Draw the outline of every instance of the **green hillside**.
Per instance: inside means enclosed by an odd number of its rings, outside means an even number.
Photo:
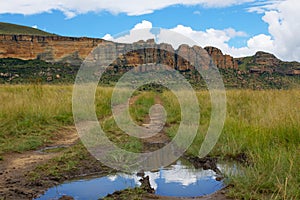
[[[48,36],[55,35],[38,29],[25,26],[13,24],[0,22],[0,34],[5,34],[26,35],[33,35]]]

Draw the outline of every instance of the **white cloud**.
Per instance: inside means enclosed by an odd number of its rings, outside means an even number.
[[[268,24],[269,34],[261,34],[255,35],[249,38],[245,46],[238,48],[229,46],[229,41],[235,37],[247,37],[247,33],[230,28],[222,30],[213,29],[213,28],[202,31],[200,30],[194,30],[190,27],[178,25],[170,30],[181,34],[183,36],[170,37],[170,31],[167,35],[163,30],[157,37],[157,42],[166,42],[172,44],[176,48],[184,41],[190,45],[198,44],[202,47],[209,46],[214,46],[221,49],[224,53],[229,54],[235,57],[247,56],[255,54],[258,51],[264,51],[272,53],[282,60],[293,61],[300,61],[300,11],[300,1],[296,0],[286,0],[282,1],[268,1],[268,4],[264,4],[256,7],[254,10],[264,13],[262,20]],[[145,40],[156,37],[148,29],[143,37],[137,33],[134,37]],[[151,28],[153,24],[145,21],[135,26],[137,27],[148,24],[151,24],[151,26],[147,26],[147,28]]]
[[[269,46],[271,52],[275,53],[279,58],[286,60],[295,60],[300,61],[300,20],[299,22],[300,16],[300,0],[278,0],[276,1],[266,1],[265,4],[259,5],[249,9],[249,11],[255,12],[264,13],[262,20],[268,24],[268,29],[269,33],[272,38],[272,45],[269,40],[268,45],[265,41],[265,44]]]
[[[148,20],[143,20],[142,22],[135,25],[133,29],[133,30],[142,29],[152,28],[153,27],[151,22],[147,21]]]
[[[200,31],[194,30],[190,27],[179,25],[171,29],[160,29],[160,32],[156,35],[150,30],[154,27],[151,22],[144,20],[142,22],[137,24],[126,34],[119,37],[114,37],[109,34],[107,34],[102,38],[108,40],[117,42],[130,43],[135,42],[140,40],[155,39],[157,43],[167,43],[171,44],[176,49],[182,44],[187,44],[191,46],[198,45],[202,47],[209,46],[214,46],[221,49],[226,53],[231,54],[238,57],[239,56],[250,55],[247,53],[255,53],[255,44],[259,43],[260,39],[265,39],[260,36],[252,38],[252,39],[249,43],[253,49],[251,52],[249,48],[242,49],[240,52],[241,49],[236,49],[229,47],[228,43],[232,38],[239,37],[245,37],[247,36],[246,32],[238,31],[232,28],[221,30],[211,28],[204,31]]]
[[[209,46],[213,46],[218,48],[222,50],[224,54],[229,54],[235,57],[240,57],[244,56],[253,55],[256,51],[260,50],[267,51],[272,51],[272,42],[271,37],[263,34],[255,36],[249,39],[247,43],[247,46],[239,48],[232,47],[228,44],[230,40],[236,37],[245,37],[248,35],[244,32],[240,31],[236,31],[235,29],[231,28],[220,30],[215,29],[211,28],[204,31],[198,31],[194,30],[190,27],[187,27],[182,25],[179,25],[171,30],[179,33],[191,39],[192,40],[188,43],[190,46],[194,45],[198,45],[202,47]],[[169,41],[176,48],[181,44],[183,40],[181,38],[177,43],[169,39],[168,43]],[[164,38],[167,40],[167,36]]]
[[[171,30],[181,34],[187,37],[192,39],[194,44],[197,44],[203,47],[206,46],[211,46],[209,45],[220,47],[218,48],[222,48],[224,45],[226,41],[227,43],[230,39],[230,36],[227,34],[225,30],[208,29],[205,31],[198,31],[194,30],[190,27],[188,27],[181,25],[179,25],[174,28],[169,30]],[[176,47],[179,45],[181,44],[177,44]],[[188,44],[191,45],[193,44]]]
[[[274,47],[274,42],[271,38],[271,36],[263,34],[259,34],[251,38],[247,41],[247,45],[249,49],[253,49],[262,50],[272,51]]]
[[[140,40],[144,40],[151,39],[155,38],[155,34],[151,33],[152,26],[153,28],[152,23],[146,20],[141,21],[143,22],[137,24],[130,30],[128,34],[124,34],[120,35],[114,37],[109,34],[106,34],[102,39],[123,43],[131,43],[136,42]]]
[[[179,25],[171,29],[160,29],[160,32],[156,35],[150,30],[154,27],[151,22],[144,20],[142,22],[135,25],[129,32],[118,37],[114,37],[107,33],[103,38],[104,39],[124,43],[129,43],[136,42],[140,40],[145,40],[155,38],[157,43],[167,43],[171,44],[176,49],[182,44],[187,44],[191,46],[196,45],[203,47],[208,46],[213,46],[218,48],[222,50],[224,54],[229,54],[235,57],[239,57],[252,55],[259,51],[263,51],[270,52],[274,53],[275,42],[270,35],[261,34],[251,37],[247,42],[247,46],[239,48],[232,47],[228,44],[230,40],[236,37],[247,37],[246,33],[241,31],[237,31],[232,28],[221,30],[211,28],[204,31],[199,30],[194,30],[190,27]]]
[[[229,28],[224,30],[228,36],[232,38],[237,37],[246,37],[247,35],[248,34],[242,31],[236,31],[236,30],[232,28]]]
[[[228,42],[235,37],[246,37],[245,33],[230,28],[225,30],[209,29],[202,31],[197,30],[181,25],[177,26],[170,30],[176,31],[194,40],[202,46],[211,45],[218,47],[224,52],[236,56],[241,56],[253,54],[258,50],[268,51],[275,54],[278,57],[285,60],[296,60],[300,61],[300,6],[300,0],[265,0],[261,1],[247,0],[154,0],[150,1],[130,0],[117,0],[113,1],[109,0],[86,0],[84,1],[78,0],[14,0],[13,4],[9,1],[0,1],[0,14],[7,13],[11,13],[28,15],[59,10],[65,14],[67,18],[72,18],[79,14],[83,14],[89,12],[96,12],[107,11],[114,14],[125,13],[128,15],[140,15],[148,13],[174,5],[183,5],[187,6],[194,5],[199,5],[207,7],[223,7],[246,3],[247,2],[253,2],[254,6],[248,9],[251,12],[258,12],[264,15],[262,19],[269,25],[269,35],[259,34],[249,39],[246,46],[239,48],[229,47]],[[133,38],[138,38],[142,39],[153,38],[155,35],[149,31],[135,31],[131,34],[136,34]],[[152,23],[148,21],[144,21],[132,28],[135,30],[142,30],[138,28],[152,28]],[[130,41],[127,35],[119,38],[119,41]],[[113,39],[111,35],[106,35],[104,38],[109,40]],[[163,41],[163,36],[161,32],[159,40]],[[173,42],[174,46],[178,45],[174,39]]]
[[[141,15],[151,13],[157,10],[165,8],[170,6],[177,5],[184,5],[188,6],[193,5],[201,5],[207,7],[223,7],[246,3],[247,2],[252,2],[255,0],[159,0],[145,1],[141,2],[141,0],[113,0],[115,1],[107,0],[86,0],[84,1],[78,0],[14,0],[14,2],[8,1],[0,1],[0,14],[7,13],[30,15],[45,12],[50,12],[53,10],[57,10],[61,11],[65,14],[67,18],[71,18],[79,14],[83,14],[89,12],[97,12],[106,11],[110,12],[114,14],[125,13],[128,15]]]
[[[102,39],[110,41],[114,40],[115,39],[111,36],[113,35],[107,34],[106,35],[102,37]]]
[[[266,10],[269,10],[276,9],[279,4],[283,1],[286,1],[284,0],[260,0],[262,1],[254,2],[250,8],[248,8],[248,11],[251,12],[255,12],[260,14],[264,14]]]
[[[201,15],[201,12],[199,11],[194,11],[193,14],[196,15]]]
[[[39,27],[36,25],[34,25],[31,27],[37,29]]]

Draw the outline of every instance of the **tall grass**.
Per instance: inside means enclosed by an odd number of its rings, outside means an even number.
[[[241,153],[245,153],[249,158],[251,165],[243,168],[243,175],[231,177],[231,181],[235,186],[232,191],[231,195],[237,197],[243,196],[246,199],[300,199],[300,175],[299,171],[300,157],[300,90],[290,90],[288,91],[228,91],[228,114],[223,133],[218,144],[214,149],[213,154],[225,155]]]
[[[227,95],[227,115],[224,128],[218,142],[210,154],[226,159],[233,158],[243,155],[244,163],[241,168],[242,173],[229,175],[228,181],[234,185],[229,192],[230,196],[241,199],[300,199],[300,175],[299,171],[300,161],[300,90],[286,90],[282,91],[276,90],[262,91],[240,90],[228,90]],[[36,148],[53,139],[52,133],[61,127],[73,125],[72,108],[72,86],[20,85],[16,86],[0,86],[0,153],[14,151],[23,151]],[[95,105],[98,118],[102,120],[102,125],[108,136],[115,142],[120,144],[124,148],[134,152],[141,149],[141,144],[139,140],[125,136],[110,117],[111,113],[110,100],[113,88],[99,87],[96,93],[96,101]],[[206,90],[197,92],[201,116],[198,133],[187,153],[191,155],[197,156],[209,124],[211,108],[210,97]],[[160,94],[167,114],[167,121],[168,127],[166,131],[170,136],[174,137],[181,119],[181,114],[178,100],[171,92],[166,91]],[[148,114],[148,109],[154,102],[155,94],[151,93],[143,93],[130,108],[130,112],[134,119],[139,122]]]
[[[70,98],[72,90],[70,86],[52,86],[30,85],[25,85],[23,86],[1,86],[0,89],[0,137],[0,152],[13,151],[19,151],[19,152],[36,148],[51,139],[51,133],[59,127],[72,124],[71,102]]]
[[[73,86],[61,86],[37,85],[12,85],[8,86],[4,85],[0,86],[0,153],[13,151],[20,152],[37,148],[45,143],[55,140],[52,133],[65,126],[73,125],[72,104],[72,90]],[[96,95],[96,102],[95,104],[97,116],[102,118],[111,114],[110,107],[110,97],[112,92],[112,88],[98,88]]]
[[[294,90],[280,91],[276,90],[262,91],[240,90],[231,90],[227,92],[227,115],[223,131],[216,145],[210,155],[225,158],[238,158],[239,155],[244,155],[245,164],[242,168],[243,173],[235,175],[230,175],[229,180],[234,186],[229,192],[232,197],[247,199],[300,199],[300,175],[299,171],[300,159],[300,90]],[[197,93],[201,112],[200,126],[196,137],[192,145],[186,153],[197,156],[209,124],[211,107],[209,93],[205,91],[201,91]],[[166,106],[175,101],[171,97],[170,91],[163,94]],[[165,107],[167,111],[172,110],[171,113],[177,113],[171,118],[178,119],[179,108],[176,106],[170,107]],[[176,125],[167,130],[171,137],[176,134]]]

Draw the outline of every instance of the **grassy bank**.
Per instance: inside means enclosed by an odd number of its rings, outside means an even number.
[[[235,186],[231,192],[231,196],[244,197],[247,199],[300,199],[300,175],[299,171],[300,161],[300,90],[291,90],[289,91],[262,91],[258,92],[248,91],[228,91],[228,114],[223,133],[218,144],[214,149],[213,154],[222,155],[228,155],[241,153],[245,153],[250,166],[243,168],[243,175],[230,177],[230,180]]]
[[[238,175],[228,175],[229,183],[235,185],[229,191],[229,195],[236,198],[253,199],[299,199],[300,177],[299,171],[300,161],[300,90],[273,90],[263,91],[241,90],[228,90],[227,95],[227,115],[225,125],[219,140],[210,155],[220,157],[224,159],[236,159],[242,162],[241,169],[242,173]],[[53,132],[58,131],[61,127],[73,125],[72,108],[72,86],[24,85],[16,86],[0,86],[0,153],[16,151],[20,152],[37,148],[54,139]],[[175,135],[181,119],[181,114],[178,102],[171,92],[166,91],[156,95],[152,92],[142,93],[131,106],[130,113],[138,123],[142,123],[147,110],[154,102],[154,96],[159,95],[168,114],[167,122],[169,126],[166,130],[171,137]],[[110,99],[113,89],[102,87],[96,92],[96,110],[98,118],[103,119],[102,124],[112,140],[131,151],[137,151],[141,149],[141,145],[139,141],[133,138],[124,136],[110,117],[111,113],[110,106]],[[197,94],[201,111],[200,127],[196,138],[193,144],[186,152],[197,157],[199,149],[209,125],[211,107],[209,93],[205,91],[199,91]],[[78,155],[73,152],[82,147],[69,149],[65,154]],[[72,163],[71,170],[77,167]],[[44,166],[43,171],[47,170],[47,166]]]
[[[38,147],[55,139],[53,137],[53,133],[63,127],[73,125],[72,102],[72,90],[73,86],[37,85],[18,85],[6,86],[1,85],[0,90],[0,154],[6,152],[21,152],[38,148]],[[104,87],[97,91],[96,96],[96,110],[98,118],[103,118],[111,114],[110,107],[110,97],[113,89]]]
[[[241,171],[241,175],[229,175],[229,183],[235,185],[230,190],[229,195],[236,198],[251,199],[299,199],[300,177],[299,171],[300,161],[299,155],[300,151],[300,90],[294,90],[280,91],[276,90],[262,91],[240,90],[229,90],[227,93],[227,115],[223,131],[216,145],[210,155],[220,157],[224,159],[234,159],[242,162]],[[199,148],[205,136],[209,123],[211,107],[209,93],[204,91],[198,92],[198,98],[201,111],[200,128],[192,146],[188,149],[187,153],[194,156],[198,156]],[[165,107],[170,115],[169,122],[176,124],[167,130],[171,137],[175,135],[177,130],[176,128],[180,118],[178,105],[172,106],[175,102],[170,92],[165,92],[163,96]]]
[[[60,127],[72,124],[71,102],[70,97],[72,93],[72,86],[52,86],[30,85],[26,85],[22,86],[0,86],[0,98],[1,102],[0,107],[0,130],[1,128],[0,137],[1,142],[0,145],[0,152],[15,151],[20,152],[32,149],[34,149],[51,140],[51,133],[58,129]]]

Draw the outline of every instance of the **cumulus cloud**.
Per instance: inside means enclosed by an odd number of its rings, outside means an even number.
[[[271,52],[276,54],[279,58],[287,60],[295,60],[300,61],[300,20],[300,11],[299,13],[300,5],[300,0],[284,0],[278,1],[268,1],[263,4],[255,6],[249,9],[250,12],[256,12],[264,14],[262,18],[264,22],[268,23],[268,30],[271,38],[267,38],[266,37],[267,41],[261,41],[269,48]]]
[[[118,42],[123,43],[131,43],[136,42],[140,40],[144,40],[151,39],[155,38],[155,34],[151,32],[151,30],[153,27],[152,23],[150,21],[144,20],[142,22],[135,25],[129,32],[130,33],[123,33],[113,37],[109,34],[106,34],[102,39]]]
[[[149,30],[142,31],[138,34],[131,30],[130,34],[123,37],[124,41],[130,38],[132,42],[134,37],[136,41],[140,39],[145,40],[149,38],[156,38],[156,42],[166,42],[172,44],[176,48],[184,41],[190,45],[198,44],[202,47],[209,46],[214,46],[220,48],[225,53],[237,57],[252,55],[259,51],[264,51],[272,53],[282,60],[293,61],[300,61],[300,12],[299,13],[300,5],[300,1],[296,0],[286,0],[282,1],[271,1],[266,5],[257,6],[251,11],[264,12],[262,20],[268,24],[269,34],[261,34],[255,35],[248,39],[245,46],[238,48],[230,46],[229,42],[236,37],[248,37],[245,32],[236,30],[231,28],[220,30],[211,28],[206,30],[194,30],[190,27],[181,25],[178,25],[170,30],[181,34],[182,36],[171,37],[162,30],[159,35],[155,35]],[[153,23],[144,21],[136,25],[133,29],[142,28],[151,28]]]
[[[54,10],[59,10],[65,14],[67,18],[72,18],[79,14],[83,14],[89,12],[96,12],[107,11],[114,14],[125,13],[128,15],[141,15],[151,13],[157,10],[165,8],[170,6],[177,5],[184,5],[188,6],[193,5],[201,5],[207,7],[223,7],[246,3],[247,2],[252,2],[255,0],[159,0],[145,1],[141,2],[140,0],[113,0],[115,1],[107,0],[86,0],[84,1],[78,0],[14,0],[14,2],[8,1],[0,1],[0,14],[8,13],[29,15],[34,14],[46,12],[50,12]]]
[[[221,30],[211,28],[204,31],[193,30],[191,27],[180,25],[170,29],[160,29],[153,32],[153,26],[151,22],[144,20],[142,22],[137,24],[126,34],[119,36],[112,37],[110,34],[106,34],[103,39],[109,40],[117,42],[128,43],[136,42],[140,40],[155,39],[157,43],[169,43],[176,49],[182,44],[187,44],[191,46],[198,45],[202,47],[209,46],[214,46],[221,49],[226,53],[233,55],[237,57],[247,55],[250,53],[255,53],[255,45],[257,44],[261,45],[260,41],[266,41],[267,36],[259,35],[261,36],[254,37],[249,40],[249,47],[236,49],[229,46],[228,43],[230,40],[236,37],[245,37],[247,36],[246,32],[238,31],[232,28]]]
[[[247,41],[247,45],[240,48],[230,47],[228,44],[231,39],[235,37],[246,37],[246,33],[229,28],[224,30],[218,30],[213,28],[201,31],[194,30],[190,27],[179,25],[171,29],[188,37],[202,46],[211,45],[215,46],[221,49],[226,53],[231,54],[237,57],[253,54],[258,50],[268,51],[275,54],[278,57],[285,60],[300,60],[300,11],[300,0],[265,0],[261,1],[247,0],[157,0],[149,1],[131,0],[117,0],[113,1],[107,0],[87,0],[83,1],[79,0],[14,0],[13,4],[9,1],[0,1],[0,14],[9,13],[28,15],[58,10],[64,13],[67,18],[72,18],[79,14],[91,12],[98,12],[107,11],[114,14],[124,13],[128,15],[141,15],[154,12],[154,11],[175,5],[183,5],[187,6],[194,5],[200,5],[206,7],[224,7],[251,2],[255,4],[247,11],[256,12],[263,14],[262,20],[268,24],[269,35],[261,34],[254,36]],[[133,37],[129,37],[127,33],[123,37],[119,37],[119,41],[130,41],[129,38],[137,38],[144,39],[156,37],[161,41],[167,40],[162,33],[158,36],[149,31],[132,31],[131,34],[137,34]],[[132,30],[142,30],[141,28],[152,29],[152,22],[144,21],[135,26]],[[108,34],[103,39],[111,40],[116,39]],[[171,41],[174,46],[178,46],[178,40]]]
[[[135,25],[133,29],[133,30],[142,29],[152,28],[153,27],[151,22],[146,20],[143,20],[142,22]]]
[[[106,34],[106,35],[102,37],[102,39],[110,41],[114,40],[114,39],[111,34]]]
[[[155,39],[157,43],[167,43],[171,44],[176,50],[182,43],[187,44],[191,46],[198,45],[202,47],[209,46],[214,46],[222,50],[224,54],[229,54],[235,57],[239,57],[252,55],[259,51],[264,51],[274,53],[278,56],[283,59],[289,59],[286,57],[280,57],[279,50],[275,48],[277,44],[275,40],[269,35],[262,34],[256,35],[248,39],[246,46],[238,48],[229,45],[229,41],[237,37],[249,37],[246,33],[242,31],[238,31],[232,28],[228,28],[223,30],[219,30],[211,28],[203,31],[199,30],[194,30],[190,27],[181,25],[177,25],[176,27],[169,29],[161,29],[158,31],[153,31],[153,24],[149,21],[143,20],[142,22],[137,24],[127,33],[114,37],[107,33],[103,38],[104,39],[124,43],[129,43],[136,42],[140,40]]]
[[[273,50],[273,41],[270,36],[262,34],[251,37],[247,42],[247,46],[239,48],[232,47],[229,45],[229,41],[237,37],[246,37],[248,36],[245,32],[241,31],[236,31],[235,29],[231,28],[220,30],[215,29],[211,28],[204,31],[200,31],[194,30],[190,27],[187,27],[182,25],[178,25],[178,26],[169,30],[179,33],[185,37],[192,39],[186,43],[190,45],[190,46],[194,45],[198,45],[202,47],[209,46],[213,46],[218,48],[222,50],[224,54],[229,54],[235,57],[239,57],[252,55],[256,53],[256,52],[260,50],[269,52]],[[176,42],[172,40],[166,36],[162,41],[166,41],[172,44],[176,48],[181,44],[183,40],[181,39]]]
[[[36,25],[34,25],[31,27],[37,29],[39,27]]]
[[[276,10],[271,10],[266,12],[263,18],[264,21],[269,24],[269,32],[274,39],[274,45],[277,54],[289,60],[300,60],[300,20],[299,22],[300,16],[300,11],[299,13],[300,6],[300,2],[297,0],[290,0],[282,2],[278,5]]]

